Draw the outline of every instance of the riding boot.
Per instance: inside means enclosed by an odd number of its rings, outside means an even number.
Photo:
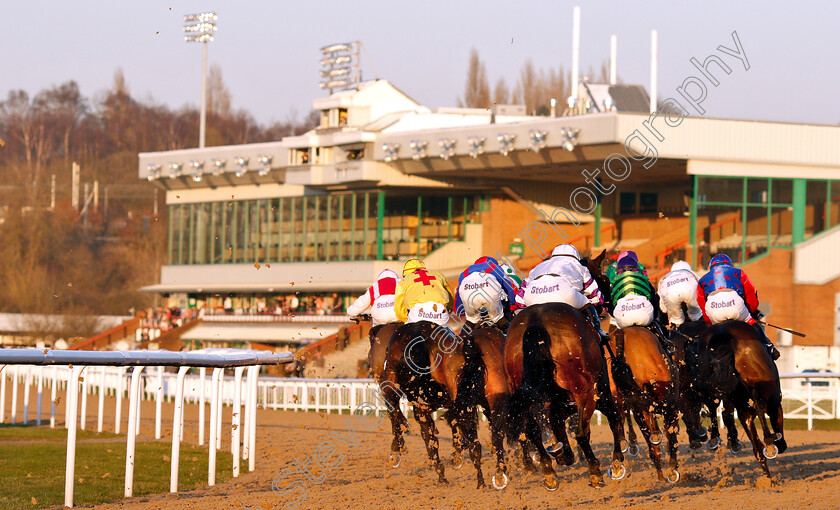
[[[672,341],[668,337],[662,329],[660,324],[658,321],[654,320],[648,327],[658,336],[660,341],[665,349],[669,354],[673,355],[675,351],[675,347]]]
[[[597,312],[594,307],[589,306],[582,309],[587,317],[590,321],[595,331],[599,334],[600,340],[601,345],[607,345],[610,339],[610,335],[601,328],[600,318]]]
[[[767,336],[763,329],[761,328],[760,323],[756,322],[753,325],[755,329],[759,332],[759,335],[766,348],[774,361],[780,357],[780,351],[776,348],[772,342]]]

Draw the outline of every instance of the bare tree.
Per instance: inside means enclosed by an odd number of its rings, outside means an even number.
[[[217,64],[213,64],[210,68],[207,80],[207,109],[208,113],[217,115],[223,117],[228,117],[231,113],[231,95],[223,80],[221,67]]]
[[[477,49],[472,48],[470,52],[467,79],[465,86],[463,101],[460,97],[457,102],[460,107],[477,108],[486,108],[490,103],[490,89],[485,67],[484,63],[480,60]]]
[[[497,104],[510,104],[510,91],[503,77],[499,77],[494,88],[493,97],[493,102]]]

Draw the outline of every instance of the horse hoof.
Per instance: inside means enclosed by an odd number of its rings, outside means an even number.
[[[592,476],[589,483],[590,487],[597,488],[601,488],[605,486],[605,483],[603,479],[599,477]]]
[[[742,449],[742,445],[740,441],[736,439],[735,441],[731,442],[730,441],[729,448],[732,453],[736,454],[740,453]]]
[[[610,478],[615,481],[621,480],[625,478],[627,474],[627,470],[623,464],[619,464],[619,469],[613,470],[613,466],[609,466],[607,469],[607,473]]]
[[[775,444],[770,443],[765,446],[764,450],[764,454],[767,459],[775,459],[778,455],[778,449]]]
[[[718,449],[721,443],[721,441],[720,437],[712,437],[708,442],[706,446],[708,450],[714,451]]]
[[[392,468],[396,468],[400,466],[401,462],[401,453],[397,452],[393,453],[392,452],[388,459],[390,467]]]
[[[554,492],[558,490],[559,486],[559,482],[560,481],[555,478],[551,478],[553,479],[545,479],[543,480],[543,484],[544,488],[550,492]]]
[[[509,480],[507,474],[503,472],[501,474],[502,478],[502,482],[500,483],[497,482],[497,477],[495,474],[492,478],[492,484],[495,490],[502,490],[506,488]]]
[[[678,482],[679,482],[681,476],[678,470],[675,469],[670,471],[666,477],[666,481],[669,483],[674,484]]]
[[[453,457],[451,462],[452,464],[452,468],[455,470],[459,470],[462,468],[463,464],[463,458],[459,457]]]
[[[629,445],[629,444],[625,439],[621,439],[623,440],[620,440],[620,451],[623,453],[627,453]]]
[[[787,448],[787,444],[785,439],[783,437],[779,437],[775,439],[774,438],[773,444],[775,444],[778,449],[778,454],[784,453]]]
[[[530,459],[531,457],[532,462],[535,466],[540,464],[541,460],[540,456],[539,455],[536,451],[532,451],[530,454]]]
[[[662,441],[662,434],[659,432],[653,432],[650,436],[650,442],[654,445],[660,445]]]
[[[640,452],[639,444],[634,442],[629,445],[627,451],[628,455],[634,457],[638,456]]]
[[[543,445],[547,453],[552,454],[554,454],[560,451],[563,447],[563,443],[558,441],[558,442],[551,444],[546,445],[546,444]]]

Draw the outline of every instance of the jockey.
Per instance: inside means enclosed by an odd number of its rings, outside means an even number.
[[[421,260],[411,259],[405,263],[403,270],[403,280],[397,284],[395,294],[395,310],[397,319],[405,323],[413,323],[426,320],[448,328],[449,312],[452,308],[453,300],[452,293],[446,279],[439,273],[426,270],[425,264]]]
[[[684,261],[678,261],[673,264],[670,272],[660,279],[658,286],[658,293],[660,300],[660,308],[662,312],[668,314],[670,324],[677,328],[686,321],[681,305],[685,304],[689,320],[697,321],[703,318],[703,313],[697,301],[697,295],[698,277],[692,270],[690,265]]]
[[[639,326],[650,328],[659,338],[667,350],[673,352],[673,345],[668,339],[660,327],[657,313],[658,297],[647,277],[641,271],[635,257],[626,256],[617,263],[616,274],[612,282],[611,303],[611,315],[615,318],[617,326],[622,329],[632,326]]]
[[[619,254],[615,262],[608,267],[605,273],[605,275],[611,283],[615,279],[618,263],[626,257],[630,257],[635,260],[642,274],[646,277],[649,277],[645,267],[638,260],[636,253],[632,251],[624,251]]]
[[[355,300],[353,304],[348,307],[347,312],[349,318],[353,318],[369,310],[371,311],[372,323],[373,327],[398,321],[394,308],[396,286],[400,280],[396,272],[389,269],[378,272],[376,281],[369,287],[367,291]]]
[[[511,280],[516,292],[521,287],[522,283],[522,279],[517,272],[513,267],[507,264],[502,264],[500,267],[502,268],[506,276]]]
[[[577,249],[572,244],[560,244],[554,248],[550,257],[533,268],[522,285],[517,296],[517,302],[520,307],[526,307],[535,304],[558,302],[569,304],[584,313],[604,342],[609,341],[609,335],[601,329],[599,316],[595,306],[603,305],[604,299],[595,281],[586,266],[582,265]]]
[[[734,267],[730,258],[724,254],[717,254],[711,259],[709,272],[700,279],[697,291],[697,300],[708,323],[715,324],[731,319],[745,321],[755,327],[771,356],[774,360],[779,358],[780,353],[766,335],[752,314],[757,312],[759,303],[756,291],[746,273]]]
[[[458,288],[455,301],[455,310],[460,315],[465,315],[471,329],[481,322],[483,318],[490,323],[495,324],[505,317],[510,317],[510,311],[516,308],[516,291],[513,283],[506,275],[503,269],[496,260],[490,257],[480,257],[460,275]],[[501,324],[503,330],[505,325]]]

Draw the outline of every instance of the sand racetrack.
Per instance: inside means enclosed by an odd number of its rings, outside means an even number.
[[[542,488],[540,476],[524,474],[518,452],[510,456],[511,482],[506,490],[476,489],[475,471],[468,460],[458,472],[447,464],[452,451],[450,430],[438,422],[441,438],[441,456],[446,459],[448,486],[439,485],[427,459],[416,423],[412,421],[411,435],[406,436],[408,452],[397,469],[385,467],[391,439],[389,422],[385,417],[373,431],[362,428],[353,416],[259,410],[256,471],[211,488],[129,499],[97,508],[213,509],[217,508],[384,509],[444,509],[481,508],[526,509],[566,507],[680,509],[693,508],[744,509],[837,508],[840,504],[840,431],[788,431],[789,450],[769,463],[775,482],[771,488],[762,477],[747,442],[738,456],[722,449],[717,453],[700,449],[692,456],[681,433],[680,460],[681,481],[676,486],[657,482],[645,448],[639,457],[628,458],[629,477],[617,483],[607,479],[606,488],[594,489],[587,486],[587,471],[576,448],[578,462],[570,468],[557,468],[562,486],[552,494]],[[328,440],[338,447],[329,461],[336,461],[339,452],[344,456],[339,466],[329,471],[314,468],[312,477],[321,478],[320,485],[307,481],[307,496],[294,507],[290,506],[302,495],[299,489],[280,495],[272,491],[272,480],[286,467],[290,475],[276,481],[276,487],[282,488],[306,478],[294,470],[293,459],[313,469],[317,447]],[[609,456],[609,429],[605,426],[593,426],[593,446],[605,470]],[[493,472],[486,421],[481,427],[485,476],[488,485]],[[352,447],[331,436],[340,434],[351,444],[354,431],[358,444]]]

